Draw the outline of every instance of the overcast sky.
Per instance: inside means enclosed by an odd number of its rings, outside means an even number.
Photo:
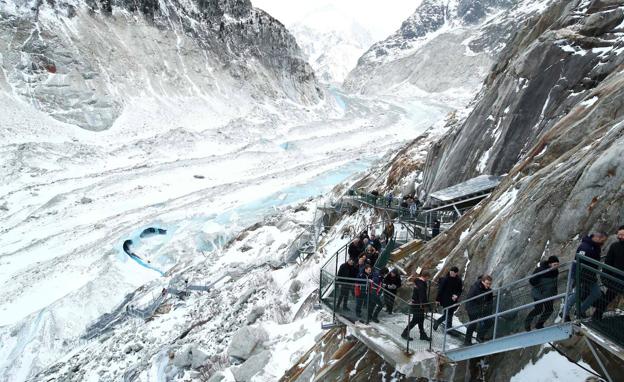
[[[253,5],[266,11],[288,26],[304,18],[309,14],[315,11],[329,6],[346,15],[351,15],[357,22],[370,31],[374,38],[383,39],[398,29],[403,21],[415,11],[421,0],[295,0],[251,0]]]

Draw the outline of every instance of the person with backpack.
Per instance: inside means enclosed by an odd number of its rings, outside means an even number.
[[[453,266],[445,277],[440,280],[436,300],[444,309],[455,304],[459,301],[459,298],[463,291],[463,282],[460,276],[458,267]],[[447,329],[451,329],[452,325],[453,315],[458,307],[449,308],[447,313],[443,311],[443,315],[435,321],[432,329],[436,331],[439,326],[445,319],[447,320],[445,324]]]
[[[537,276],[530,277],[529,282],[532,287],[531,294],[534,301],[539,301],[557,295],[558,290],[559,260],[556,256],[550,256],[547,260],[540,263],[533,273]],[[528,314],[525,320],[525,330],[530,331],[535,317],[539,316],[535,329],[542,329],[545,323],[553,312],[553,300],[548,300],[534,306],[533,310]]]
[[[474,321],[492,314],[493,306],[493,294],[491,290],[492,282],[492,277],[489,275],[483,275],[478,278],[477,282],[472,285],[466,298],[466,302],[465,306],[470,321]],[[467,327],[464,341],[464,345],[468,346],[472,344],[472,336],[476,329],[477,333],[477,341],[483,341],[488,330],[491,325],[491,320],[484,320],[479,322],[469,324]]]
[[[386,312],[391,315],[393,311],[396,295],[398,290],[401,286],[401,279],[397,270],[398,269],[393,269],[385,276],[383,281],[386,292],[384,292],[384,303],[386,307]]]
[[[428,303],[427,294],[427,283],[430,277],[429,272],[424,271],[419,274],[414,283],[414,287],[412,295],[412,305],[411,312],[412,316],[407,326],[402,332],[401,337],[409,341],[414,340],[410,335],[410,331],[417,325],[418,325],[420,336],[420,340],[428,341],[432,340],[426,333],[424,329],[425,309],[425,305]]]
[[[346,262],[341,265],[338,271],[337,276],[337,282],[340,287],[340,293],[337,302],[336,307],[340,308],[342,303],[342,309],[345,311],[349,311],[348,306],[349,295],[351,294],[352,287],[354,280],[350,280],[356,278],[358,274],[358,270],[352,258],[349,258]]]

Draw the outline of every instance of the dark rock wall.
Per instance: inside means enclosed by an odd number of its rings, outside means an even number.
[[[620,24],[624,18],[621,9],[614,10],[587,12],[586,17],[571,16],[579,11],[577,2],[557,2],[539,18],[533,20],[533,25],[516,35],[489,76],[473,111],[463,123],[457,125],[447,137],[435,145],[428,158],[423,190],[430,192],[462,181],[484,173],[498,175],[507,173],[539,141],[540,137],[548,131],[608,75],[621,65],[624,59],[617,51],[623,41],[610,29]]]

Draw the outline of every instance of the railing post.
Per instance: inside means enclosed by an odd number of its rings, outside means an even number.
[[[569,315],[568,306],[569,299],[572,292],[571,290],[572,288],[572,267],[575,263],[576,265],[576,259],[572,264],[569,271],[567,278],[566,285],[566,293],[564,299],[563,309],[562,316],[563,314],[563,319]]]
[[[337,277],[334,277],[334,287],[333,306],[332,312],[333,314],[332,316],[334,324],[336,321],[336,307],[338,290],[338,286]]]
[[[407,321],[406,328],[407,333],[406,346],[406,351],[408,355],[410,352],[409,347],[410,339],[409,341],[410,336],[409,323],[410,325],[411,317],[411,307],[408,307]]]
[[[500,290],[497,294],[496,299],[496,308],[495,310],[496,314],[494,318],[496,320],[494,321],[493,338],[491,339],[496,339],[496,335],[497,331],[499,313],[500,305],[500,300],[501,292]]]
[[[446,348],[447,336],[449,328],[447,326],[448,322],[448,318],[449,310],[447,307],[444,311],[445,311],[444,332],[443,346],[442,351],[445,352],[446,350]]]
[[[367,279],[366,283],[367,281],[366,293],[367,291],[366,298],[366,324],[369,324],[369,320],[370,302],[370,296],[371,290],[368,288],[370,287],[370,283],[368,279]]]
[[[429,348],[430,352],[432,350],[433,334],[433,307],[435,306],[434,304],[430,304],[429,306],[430,310],[430,327],[429,344]]]
[[[577,256],[576,269],[575,280],[576,278],[575,292],[576,318],[579,318],[581,314],[580,309],[581,311],[581,298],[580,300],[581,292],[580,284],[582,268],[583,265],[578,255]]]

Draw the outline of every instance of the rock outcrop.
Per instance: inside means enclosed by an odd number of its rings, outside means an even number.
[[[526,157],[530,150],[581,101],[590,110],[600,98],[589,94],[621,65],[624,59],[619,53],[623,43],[616,28],[624,19],[624,14],[621,9],[595,11],[582,18],[571,14],[572,10],[580,11],[574,2],[557,2],[529,27],[518,33],[502,54],[499,61],[488,76],[473,112],[431,150],[427,162],[423,189],[430,191],[439,189],[484,173],[498,175],[508,173],[519,160]]]
[[[621,10],[624,2],[580,1],[557,1],[537,19],[518,34],[491,73],[472,113],[434,146],[425,166],[425,190],[434,190],[484,172],[508,174],[503,182],[488,199],[463,218],[448,232],[438,237],[412,256],[407,265],[409,270],[418,267],[433,268],[445,258],[445,268],[455,265],[465,270],[465,279],[468,284],[484,273],[493,274],[495,285],[501,285],[528,275],[540,259],[554,255],[565,261],[573,258],[579,237],[596,229],[613,233],[624,220],[624,173],[622,169],[624,154],[624,74],[621,70],[624,57]],[[492,357],[488,380],[509,380],[535,354],[534,350]]]
[[[252,8],[250,0],[204,0],[181,2],[88,0],[84,1],[10,1],[0,3],[0,65],[12,92],[59,120],[93,130],[108,129],[131,100],[138,98],[170,99],[175,97],[205,100],[227,98],[235,88],[243,95],[252,99],[287,98],[303,104],[315,103],[321,96],[313,71],[302,57],[296,42],[283,25],[263,11]]]

